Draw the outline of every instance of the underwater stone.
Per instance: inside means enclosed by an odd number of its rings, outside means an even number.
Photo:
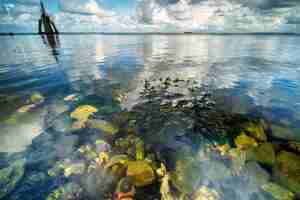
[[[110,135],[113,135],[115,134],[120,130],[112,124],[106,121],[102,120],[88,120],[88,126],[91,128],[98,129]]]
[[[276,158],[275,151],[273,145],[270,143],[264,143],[255,148],[249,149],[247,152],[247,160],[253,160],[265,165],[272,166],[275,164]]]
[[[75,199],[82,199],[81,194],[83,190],[82,189],[80,186],[74,183],[69,183],[67,184],[62,186],[58,188],[51,193],[50,193],[46,199],[47,200],[58,200]]]
[[[97,108],[94,107],[89,105],[83,105],[78,107],[71,113],[70,117],[84,123],[85,122],[87,121],[89,117],[98,111]]]
[[[216,200],[220,199],[220,197],[218,193],[214,190],[210,189],[206,186],[201,186],[195,193],[195,198],[193,199],[198,200]]]
[[[132,178],[133,182],[135,186],[140,187],[146,186],[152,184],[155,180],[155,175],[154,171],[151,166],[147,161],[130,161],[132,162],[128,162],[127,171],[127,176],[131,178]]]
[[[271,183],[271,182],[262,186],[262,189],[266,192],[270,194],[274,199],[279,200],[293,200],[295,196],[294,195],[293,193],[286,189],[274,183]]]
[[[111,150],[111,148],[110,143],[109,145],[106,141],[99,139],[97,139],[95,143],[95,147],[96,153],[100,154],[98,153],[103,152],[107,152]]]
[[[25,160],[18,160],[8,167],[0,170],[0,199],[4,197],[10,193],[16,186],[23,176],[25,171],[24,167],[25,165]]]
[[[172,196],[170,185],[169,183],[170,181],[170,176],[171,175],[167,174],[161,179],[160,194],[161,192],[161,200],[172,200],[176,199]]]
[[[65,97],[64,96],[64,101],[78,101],[79,99],[79,95],[77,94],[72,94],[70,95],[69,95]]]
[[[38,104],[44,102],[45,99],[41,93],[37,92],[33,93],[30,97],[30,102],[34,104]]]
[[[126,200],[127,198],[131,200],[134,197],[135,193],[135,188],[130,178],[125,177],[127,178],[122,178],[119,182],[116,189],[115,196],[116,194],[116,199],[124,199]]]
[[[231,170],[226,166],[223,162],[215,160],[211,160],[207,161],[201,162],[201,168],[203,176],[204,176],[209,180],[213,182],[216,182],[221,181],[228,178],[232,176]]]
[[[263,142],[267,141],[267,137],[264,131],[264,129],[262,125],[260,124],[256,124],[252,122],[250,122],[245,125],[244,124],[244,129],[247,133],[250,136],[254,138],[258,141]]]
[[[300,154],[300,142],[289,142],[288,145],[289,149],[290,148],[294,151]]]
[[[144,146],[144,142],[140,139],[137,139],[135,146],[136,156],[136,160],[144,160],[145,156]]]
[[[294,129],[278,125],[273,124],[272,126],[271,124],[271,135],[276,138],[280,139],[300,142],[300,129]]]
[[[238,148],[239,149],[249,149],[249,148],[258,146],[258,144],[254,138],[248,136],[243,132],[242,131],[241,135],[237,136],[234,141],[236,145]]]
[[[69,163],[71,164],[67,164],[64,168],[64,174],[67,178],[68,177],[72,175],[79,175],[84,173],[85,169],[85,164],[83,163]]]
[[[29,105],[25,105],[21,107],[17,110],[17,112],[22,113],[26,113],[30,111],[31,110],[36,107],[36,104],[31,104]]]
[[[195,188],[194,189],[194,185],[198,184],[203,178],[201,175],[202,169],[203,166],[200,166],[200,163],[195,161],[191,159],[187,159],[183,160],[177,160],[176,162],[176,166],[175,171],[170,172],[170,179],[175,187],[180,191],[183,193],[187,194],[193,192]]]
[[[300,180],[300,156],[297,155],[293,153],[284,151],[281,151],[278,155],[276,159],[276,163],[280,170],[285,174],[290,177],[298,178],[299,182]]]
[[[87,160],[92,160],[96,159],[98,155],[96,151],[89,145],[84,145],[86,146],[81,146],[78,150],[80,153],[84,155]]]
[[[273,169],[273,173],[280,183],[293,192],[298,196],[299,199],[300,195],[300,156],[297,155],[293,153],[284,151],[282,151],[277,155],[276,160],[276,165]]]
[[[251,161],[249,162],[247,162],[245,168],[248,179],[249,187],[255,191],[255,192],[258,191],[260,186],[268,183],[271,177],[270,176],[267,171],[262,168],[257,162]]]
[[[130,158],[126,155],[116,155],[112,157],[111,158],[107,164],[106,163],[105,168],[108,168],[106,169],[113,167],[115,165],[119,165],[119,164],[123,165],[127,165],[130,160]]]

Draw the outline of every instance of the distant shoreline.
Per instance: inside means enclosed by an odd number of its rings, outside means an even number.
[[[199,32],[62,32],[58,34],[61,35],[267,35],[265,36],[272,35],[277,35],[296,36],[300,36],[300,33],[278,33],[268,32],[264,33],[260,32],[242,33],[231,33],[211,32],[207,32],[203,33]],[[39,35],[39,33],[15,33],[10,32],[6,33],[0,33],[0,36],[9,36],[28,35]],[[46,35],[45,32],[44,35]]]

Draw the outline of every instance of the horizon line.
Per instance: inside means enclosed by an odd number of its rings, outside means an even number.
[[[300,36],[300,33],[296,33],[276,32],[191,32],[188,31],[184,32],[61,32],[57,34],[52,34],[42,33],[42,35],[287,35]],[[29,35],[40,35],[40,33],[34,32],[0,32],[0,36]]]

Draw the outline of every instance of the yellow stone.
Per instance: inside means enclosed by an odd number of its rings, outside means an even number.
[[[243,131],[242,134],[237,137],[236,137],[234,141],[236,145],[238,148],[239,149],[247,149],[249,148],[258,146],[258,144],[254,138],[247,136]]]
[[[245,127],[245,131],[252,137],[258,140],[259,141],[263,142],[267,141],[267,137],[264,131],[264,130],[263,126],[259,124],[255,124],[252,122],[248,123],[247,123]]]
[[[104,152],[100,152],[100,153],[98,157],[99,158],[95,158],[97,159],[95,160],[98,165],[101,166],[106,165],[104,164],[108,163],[109,159],[109,157],[108,153]]]
[[[80,106],[75,109],[76,110],[72,112],[70,116],[71,116],[71,118],[75,119],[84,123],[85,122],[87,121],[89,117],[98,111],[97,108],[94,107],[89,105],[82,105],[84,106]]]
[[[103,120],[90,120],[88,121],[89,127],[96,129],[98,129],[108,134],[112,135],[116,134],[119,130],[118,127],[117,127],[110,123]]]
[[[225,155],[229,152],[230,148],[229,144],[225,144],[223,145],[219,145],[217,146],[217,150],[219,150],[220,154],[224,156]]]
[[[165,165],[162,163],[161,162],[161,167],[156,170],[156,172],[159,177],[163,177],[167,174],[167,170]]]
[[[127,171],[127,176],[132,178],[134,185],[138,187],[141,187],[149,185],[153,183],[155,179],[155,175],[153,170],[149,163],[145,161],[130,161],[132,162],[128,162]]]

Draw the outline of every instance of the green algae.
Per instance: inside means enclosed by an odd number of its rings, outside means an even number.
[[[274,183],[271,183],[271,182],[264,185],[262,185],[262,189],[270,194],[274,199],[279,200],[292,200],[296,197],[295,196],[293,193],[286,189]]]
[[[141,187],[149,185],[153,183],[155,179],[155,175],[154,171],[151,166],[147,161],[129,161],[127,165],[127,170],[126,175],[132,179],[134,185],[138,187]]]
[[[116,134],[119,130],[118,127],[114,126],[112,123],[102,120],[88,120],[88,126],[91,128],[98,129],[106,133],[107,134],[112,135]]]
[[[25,164],[25,160],[17,160],[8,167],[0,170],[0,199],[1,199],[7,195],[15,188],[17,184],[22,178],[25,172],[25,167],[24,169]]]

